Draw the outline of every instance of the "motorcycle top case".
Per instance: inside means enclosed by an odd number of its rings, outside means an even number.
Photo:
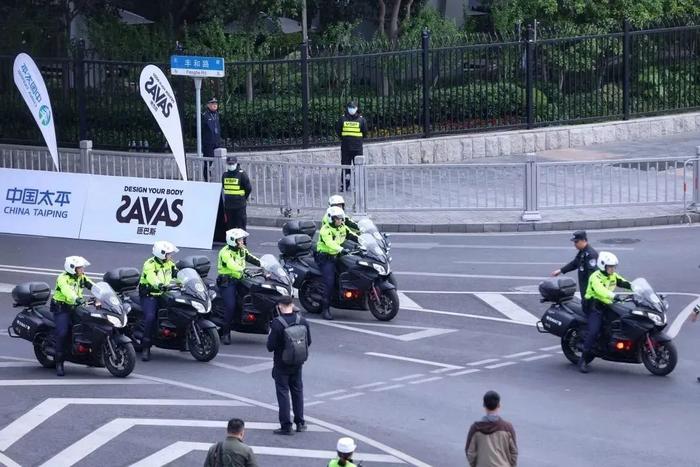
[[[118,268],[107,271],[103,276],[103,280],[109,284],[115,292],[122,292],[134,290],[138,287],[140,279],[140,273],[138,269],[134,268],[122,267],[124,268]]]
[[[287,235],[278,241],[278,246],[279,250],[284,256],[293,257],[303,256],[312,253],[312,240],[308,235],[302,234],[297,234],[293,235]]]
[[[561,338],[568,330],[572,322],[576,317],[572,312],[558,305],[553,305],[543,314],[541,321],[543,328],[548,332]]]
[[[44,305],[47,301],[51,293],[49,285],[43,282],[30,282],[20,284],[14,287],[12,291],[12,296],[15,304],[19,306],[30,307]]]
[[[551,278],[544,281],[539,284],[539,291],[542,297],[547,301],[554,302],[558,302],[572,298],[577,290],[577,285],[575,281],[568,277],[557,277],[555,278]]]
[[[180,270],[187,268],[193,269],[198,273],[201,278],[206,278],[211,268],[211,263],[208,257],[204,256],[189,256],[184,258],[177,262],[176,266]]]
[[[313,237],[316,231],[316,226],[314,222],[306,220],[307,221],[302,220],[300,221],[294,220],[288,222],[284,224],[283,229],[283,234],[286,236],[290,235],[303,234]]]

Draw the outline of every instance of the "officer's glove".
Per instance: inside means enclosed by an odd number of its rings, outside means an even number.
[[[76,299],[75,304],[77,306],[83,305],[85,303],[85,299],[81,297]]]
[[[351,250],[346,248],[343,248],[340,254],[343,255],[349,255],[351,252]]]
[[[164,284],[162,284],[158,286],[158,290],[161,292],[163,292],[167,291],[168,287],[168,285]]]
[[[624,301],[625,297],[625,296],[617,294],[616,294],[613,299],[614,302],[620,302]]]

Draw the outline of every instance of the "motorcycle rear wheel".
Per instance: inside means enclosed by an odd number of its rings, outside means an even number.
[[[320,279],[309,280],[304,283],[299,291],[299,299],[302,306],[307,312],[315,314],[321,313],[322,309],[322,299],[325,285],[323,283]]]
[[[56,363],[54,357],[49,355],[46,351],[46,336],[42,336],[37,338],[33,344],[35,356],[38,362],[45,368],[55,368]]]
[[[561,348],[566,358],[573,364],[578,364],[580,357],[581,359],[582,351],[578,348],[584,343],[578,329],[572,328],[567,331],[565,335],[561,339]],[[587,363],[593,362],[594,357],[589,357]]]
[[[673,342],[667,342],[661,343],[655,348],[656,358],[652,357],[651,352],[644,346],[641,350],[642,361],[647,370],[654,375],[659,376],[665,376],[671,373],[675,368],[678,359],[676,347]]]

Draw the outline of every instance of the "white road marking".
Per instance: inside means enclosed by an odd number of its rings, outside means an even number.
[[[487,366],[484,368],[490,369],[494,369],[503,367],[517,364],[517,362],[504,362],[496,364]]]
[[[313,397],[318,397],[320,398],[332,395],[340,394],[348,391],[342,389],[340,390],[336,390],[317,394]]]
[[[36,362],[0,362],[0,368],[26,367],[37,367],[40,365]]]
[[[404,311],[413,311],[421,313],[425,313],[443,315],[459,317],[464,318],[470,318],[491,321],[513,324],[528,326],[534,326],[534,324],[530,322],[523,322],[511,320],[512,319],[493,317],[489,316],[477,315],[466,313],[453,312],[440,310],[425,309],[417,310],[407,309]]]
[[[103,425],[81,439],[66,448],[44,463],[41,467],[69,467],[79,462],[96,450],[108,443],[113,439],[135,426],[195,427],[203,427],[222,428],[227,425],[228,421],[200,420],[160,419],[136,418],[117,418]],[[252,430],[259,429],[272,430],[278,427],[278,423],[246,422],[246,430]],[[311,424],[307,430],[327,432],[328,430]]]
[[[448,376],[459,376],[474,373],[481,371],[480,369],[466,369],[468,370],[464,370],[457,372],[448,374]]]
[[[543,355],[538,355],[526,358],[523,359],[523,361],[529,362],[546,358],[554,356],[551,354],[541,354]]]
[[[525,322],[533,325],[537,323],[540,319],[524,309],[501,294],[475,294],[475,296],[487,304],[512,320],[519,322]]]
[[[454,369],[454,370],[463,369],[463,367],[455,365],[447,364],[431,361],[389,354],[373,352],[365,352],[365,355],[375,356],[377,357],[397,360],[410,362],[415,363],[443,368]]]
[[[0,431],[0,451],[5,451],[16,442],[41,424],[49,418],[69,405],[119,405],[142,406],[199,406],[222,407],[233,407],[248,406],[249,404],[240,401],[232,400],[165,399],[141,399],[91,398],[48,398],[30,410],[13,421]],[[158,381],[151,381],[157,383]]]
[[[460,278],[483,279],[521,280],[534,281],[541,281],[545,278],[541,276],[524,276],[502,275],[484,275],[472,274],[450,273],[413,272],[409,271],[394,271],[393,274],[397,275],[427,277],[439,277]]]
[[[273,367],[273,361],[269,360],[264,362],[250,365],[240,366],[220,362],[216,361],[212,361],[205,363],[208,365],[231,370],[246,374],[251,374],[256,372],[268,370]],[[173,356],[191,361],[191,357],[189,355],[179,354],[173,354]]]
[[[318,401],[306,402],[304,402],[304,407],[307,407],[322,404],[326,402],[327,401],[319,400]]]
[[[5,283],[0,283],[0,293],[11,293],[14,286],[13,284]]]
[[[9,379],[5,380],[0,380],[0,386],[6,387],[19,386],[61,386],[84,385],[133,385],[154,384],[154,383],[137,379],[51,379]]]
[[[171,463],[193,451],[208,451],[213,443],[206,443],[178,441],[162,449],[134,464],[130,467],[162,467]],[[335,457],[336,453],[332,451],[311,450],[303,449],[260,446],[250,446],[256,455],[284,456],[289,457],[323,459],[330,459]],[[389,463],[402,464],[406,463],[392,455],[355,453],[352,458],[357,461],[362,461],[380,463]]]
[[[382,386],[386,384],[385,382],[374,382],[376,383],[371,383],[355,386],[354,385],[354,389],[366,389],[379,386]]]
[[[431,370],[431,373],[435,373],[436,374],[447,372],[452,370],[447,368],[443,368],[441,369]]]
[[[437,377],[433,377],[419,380],[411,381],[410,380],[409,384],[420,384],[438,380],[442,379],[442,377],[438,376]]]
[[[355,392],[357,393],[352,393],[341,396],[339,396],[331,398],[331,400],[339,401],[342,400],[358,397],[364,395],[364,393],[362,392]]]
[[[469,363],[466,365],[473,366],[477,366],[484,365],[484,364],[496,362],[500,360],[499,358],[490,358],[492,359],[487,359]]]
[[[422,374],[414,374],[401,377],[393,378],[392,377],[392,381],[405,381],[407,380],[419,378],[424,376],[424,374],[420,373]]]
[[[561,265],[561,262],[525,262],[503,261],[453,261],[453,263],[458,264],[467,264],[490,265],[556,265]]]
[[[519,357],[531,355],[535,353],[534,351],[526,351],[522,352],[509,355],[503,356],[504,359],[516,358]]]
[[[681,329],[683,325],[688,319],[688,318],[693,311],[693,309],[696,305],[700,304],[700,298],[697,298],[683,309],[676,317],[671,325],[668,329],[667,334],[673,339],[679,334]]]
[[[19,464],[15,462],[4,454],[0,452],[0,464],[1,464],[7,467],[21,467],[20,464]]]
[[[220,353],[217,353],[217,357],[237,358],[248,359],[266,361],[271,361],[274,360],[270,357],[249,356],[249,355],[234,354],[224,353],[218,352]]]
[[[418,309],[422,309],[422,307],[403,292],[398,292],[400,307],[401,309],[407,308]]]
[[[353,331],[361,333],[383,337],[404,342],[408,342],[450,333],[458,331],[455,329],[449,329],[402,325],[364,322],[338,321],[340,320],[330,321],[307,318],[307,321],[317,324]],[[401,329],[418,330],[410,333],[396,335],[387,333],[363,328],[362,326],[373,327],[377,327],[381,329]],[[415,311],[424,311],[420,310],[407,309]]]
[[[513,245],[495,245],[473,244],[451,244],[408,242],[404,243],[398,242],[392,242],[391,247],[394,248],[421,249],[445,248],[464,249],[506,250],[559,250],[572,251],[571,246],[535,246]],[[612,246],[605,248],[609,250],[626,251],[634,251],[634,248],[628,247],[622,247]]]
[[[387,386],[370,390],[373,392],[380,392],[395,389],[400,388],[405,386],[402,384],[397,384],[395,385]]]
[[[561,348],[561,345],[553,345],[555,346],[544,347],[539,349],[539,350],[544,351],[549,351],[556,350]]]

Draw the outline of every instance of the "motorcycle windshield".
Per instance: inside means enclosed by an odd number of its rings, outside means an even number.
[[[122,315],[124,311],[122,303],[110,285],[105,282],[99,282],[94,284],[90,292],[99,304],[100,308],[108,312],[118,315]]]
[[[663,302],[650,285],[645,278],[638,278],[631,283],[636,301],[642,303],[659,312],[664,313],[664,309]]]
[[[364,218],[358,221],[358,225],[359,229],[362,234],[368,234],[375,238],[379,242],[383,242],[383,238],[381,234],[376,226],[373,221],[368,218]]]
[[[382,249],[381,249],[376,240],[372,235],[366,233],[359,236],[359,241],[360,245],[365,249],[368,254],[380,262],[387,263],[386,255]]]
[[[184,293],[200,300],[205,301],[208,299],[207,289],[198,273],[194,269],[186,268],[179,271],[177,277],[178,281],[182,284],[183,291]]]
[[[265,254],[260,259],[261,266],[264,272],[265,276],[286,285],[290,285],[291,281],[288,274],[281,265],[276,257],[270,254]]]

